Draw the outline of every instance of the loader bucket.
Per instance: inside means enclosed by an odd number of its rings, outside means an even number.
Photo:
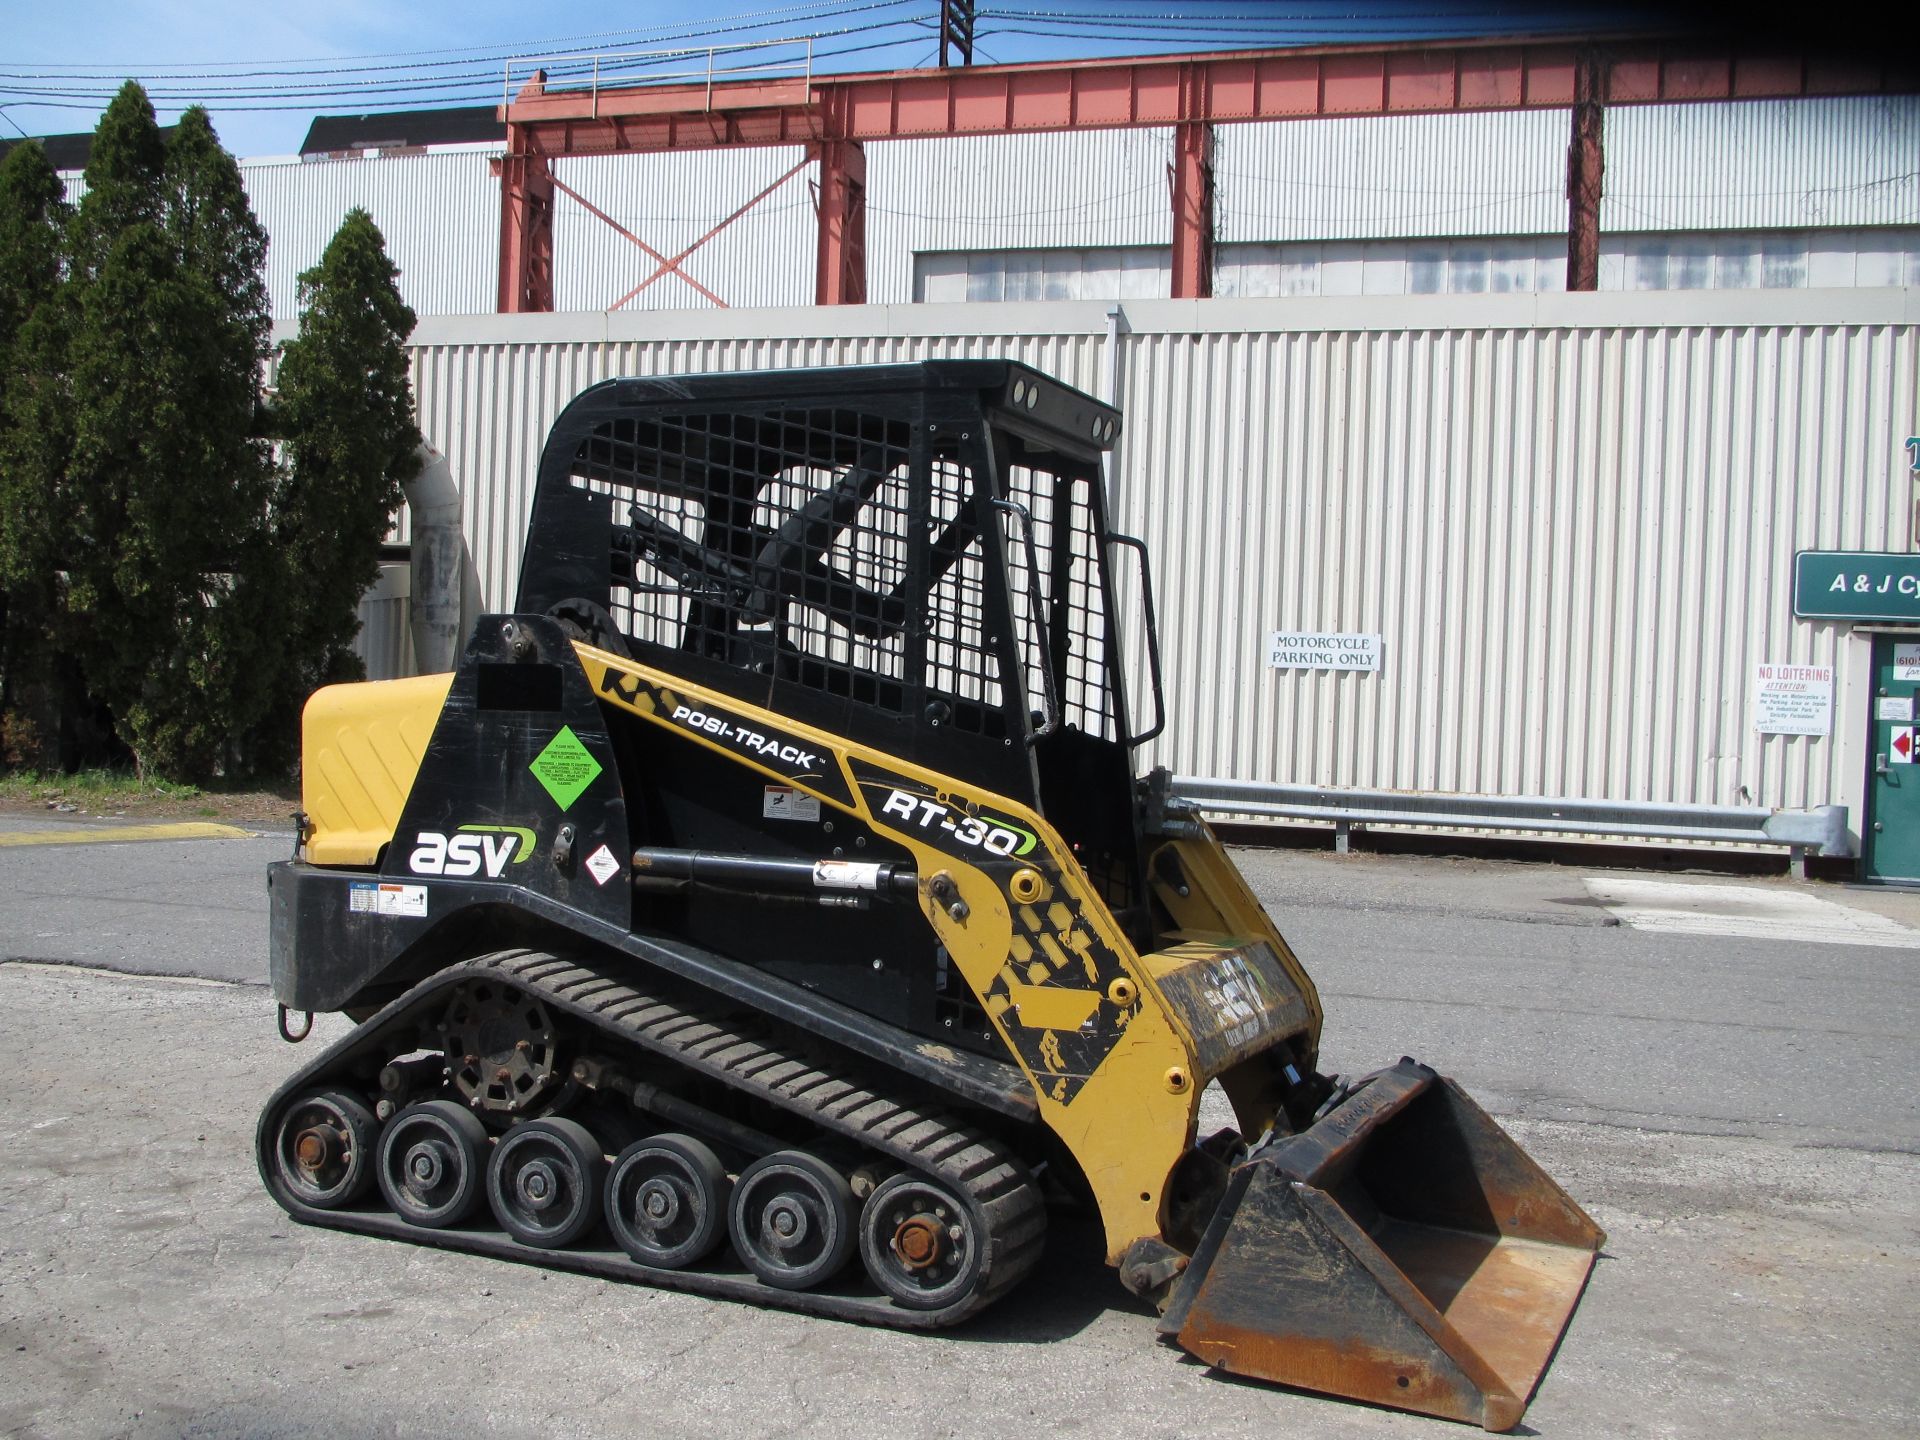
[[[1409,1059],[1378,1073],[1306,1132],[1262,1146],[1238,1168],[1188,1267],[1174,1285],[1159,1329],[1202,1361],[1233,1373],[1505,1430],[1517,1424],[1578,1302],[1604,1232],[1454,1083]]]

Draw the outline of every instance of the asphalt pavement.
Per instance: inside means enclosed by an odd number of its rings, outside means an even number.
[[[64,821],[0,813],[0,837],[13,836],[18,843],[0,846],[0,959],[72,963],[134,974],[199,977],[263,986],[267,983],[266,865],[292,854],[293,833],[260,833],[235,829],[232,837],[212,840],[168,839],[70,843],[70,836],[103,833],[177,832],[182,827],[98,820]]]
[[[0,1436],[852,1435],[1464,1436],[1461,1426],[1220,1379],[1154,1341],[1152,1319],[1099,1264],[1086,1229],[1058,1223],[1040,1273],[977,1322],[937,1337],[867,1329],[305,1228],[291,1223],[261,1189],[249,1151],[258,1103],[310,1050],[277,1040],[265,977],[265,863],[288,852],[291,837],[8,843],[8,835],[77,832],[0,815],[0,1040],[11,1063],[0,1103]],[[1248,850],[1240,863],[1319,982],[1327,1012],[1323,1067],[1362,1071],[1411,1052],[1460,1080],[1609,1231],[1607,1249],[1521,1432],[1567,1437],[1880,1436],[1920,1432],[1920,1111],[1913,1088],[1920,896],[1787,881],[1661,876],[1697,893],[1668,904],[1731,932],[1676,933],[1617,900],[1605,872],[1561,866]],[[1804,895],[1888,924],[1863,926],[1777,919]]]

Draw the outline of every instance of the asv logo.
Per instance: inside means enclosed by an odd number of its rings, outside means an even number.
[[[531,829],[510,826],[464,825],[452,837],[438,832],[419,832],[408,866],[414,874],[463,878],[484,872],[490,878],[500,878],[508,865],[524,863],[533,850],[534,834]]]

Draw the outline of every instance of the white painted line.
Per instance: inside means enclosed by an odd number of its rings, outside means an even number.
[[[123,982],[209,988],[257,988],[233,981],[202,977],[155,974],[127,971],[55,961],[43,961],[26,958],[0,959],[0,968],[11,968],[25,972],[55,975],[77,975]]]
[[[1883,916],[1846,907],[1801,891],[1772,886],[1696,884],[1594,875],[1583,880],[1590,894],[1624,923],[1648,932],[1739,937],[1800,943],[1865,945],[1898,948],[1920,948],[1920,932]]]

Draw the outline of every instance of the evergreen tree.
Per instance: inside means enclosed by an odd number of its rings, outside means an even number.
[[[378,552],[404,488],[420,465],[405,343],[417,318],[398,293],[396,271],[377,226],[364,210],[351,210],[315,267],[299,276],[300,334],[285,346],[277,376],[276,430],[284,437],[282,478],[272,513],[272,541],[283,566],[274,597],[275,629],[290,664],[282,676],[275,716],[279,735],[291,743],[300,705],[317,685],[361,671],[349,648],[357,630],[359,598],[378,576]]]
[[[270,458],[265,442],[253,437],[255,401],[268,330],[265,293],[257,274],[266,246],[231,161],[219,147],[203,111],[188,111],[169,150],[142,89],[129,81],[101,120],[87,171],[88,189],[72,225],[71,449],[65,477],[73,533],[67,552],[66,634],[94,696],[106,704],[143,770],[203,779],[219,765],[227,736],[250,725],[271,696],[259,673],[275,656],[232,600],[238,577],[264,553]]]
[[[56,481],[61,467],[33,418],[63,402],[64,312],[60,302],[68,208],[62,183],[38,143],[31,141],[12,147],[0,165],[0,764],[27,757],[39,761],[55,737],[46,733],[45,706],[22,703],[29,694],[43,694],[50,655],[50,633],[58,603],[58,574]]]
[[[34,312],[56,292],[63,270],[63,229],[69,214],[62,183],[39,143],[30,140],[12,147],[0,162],[0,387],[8,382],[7,360],[16,337]]]
[[[96,129],[83,201],[69,219],[38,147],[21,147],[0,172],[0,595],[0,637],[30,612],[48,634],[66,717],[100,715],[144,770],[196,780],[224,766],[289,760],[299,706],[315,685],[351,672],[358,597],[377,575],[378,546],[418,461],[404,341],[414,325],[378,231],[364,212],[352,212],[316,268],[301,277],[302,335],[287,348],[280,376],[284,465],[262,437],[258,398],[271,325],[263,273],[267,239],[249,207],[238,169],[201,109],[188,110],[168,143],[140,86],[127,83]],[[11,649],[0,653],[0,683],[16,671]]]
[[[136,81],[126,82],[101,118],[92,138],[85,174],[86,188],[70,234],[75,279],[90,278],[104,261],[114,239],[137,224],[159,225],[164,215],[165,141],[146,93]]]

